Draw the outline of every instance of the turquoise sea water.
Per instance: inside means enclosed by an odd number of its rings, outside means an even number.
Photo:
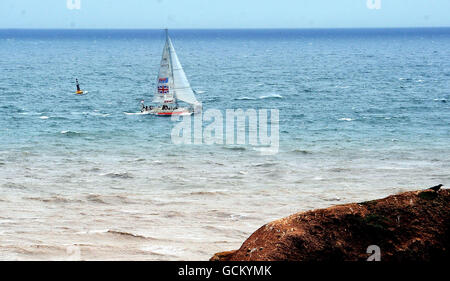
[[[263,157],[250,146],[198,145],[173,145],[170,136],[174,123],[168,118],[124,114],[138,111],[141,99],[149,102],[156,86],[156,78],[164,40],[164,32],[153,30],[0,30],[0,237],[0,257],[23,259],[66,259],[68,246],[81,244],[81,259],[208,259],[214,252],[235,248],[253,231],[264,223],[297,211],[374,198],[438,183],[450,184],[450,28],[430,29],[236,30],[174,30],[170,33],[179,57],[204,109],[280,109],[280,153]],[[89,95],[74,96],[76,77]]]

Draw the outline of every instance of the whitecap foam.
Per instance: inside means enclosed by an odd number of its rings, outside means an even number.
[[[234,99],[237,100],[256,100],[256,98],[255,98],[244,96],[245,97],[241,97]]]
[[[119,211],[123,213],[132,214],[142,214],[142,211],[131,209],[120,209]]]
[[[92,112],[94,113],[90,113],[90,115],[103,117],[107,117],[111,115],[112,114],[106,113]]]
[[[74,233],[76,234],[101,234],[106,233],[110,230],[108,229],[100,229],[98,230],[94,230],[80,231]]]
[[[138,112],[134,113],[124,112],[125,115],[147,115],[151,113],[149,112]]]
[[[259,99],[282,99],[283,97],[282,95],[276,94],[271,94],[273,95],[261,96],[260,95]]]
[[[355,119],[349,118],[341,118],[337,120],[344,121],[352,121]]]
[[[168,256],[178,256],[183,254],[184,252],[184,250],[183,249],[171,246],[152,245],[148,245],[141,248],[142,251],[144,251],[159,255]]]
[[[50,118],[47,116],[42,116],[38,118],[45,120]]]
[[[82,134],[76,131],[64,130],[60,132],[62,134],[68,136],[76,136]]]

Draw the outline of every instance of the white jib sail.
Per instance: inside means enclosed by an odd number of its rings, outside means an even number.
[[[168,44],[170,49],[170,59],[173,81],[173,91],[175,95],[176,99],[180,100],[186,103],[193,105],[198,105],[199,103],[196,98],[188,80],[180,62],[174,48],[172,43],[169,37],[167,37]]]

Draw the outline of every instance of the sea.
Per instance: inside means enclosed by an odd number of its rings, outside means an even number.
[[[279,150],[264,156],[252,144],[175,144],[171,133],[180,120],[139,114],[141,100],[150,105],[157,86],[157,78],[165,37],[163,30],[0,30],[0,260],[208,260],[214,253],[239,248],[246,238],[266,223],[299,212],[353,202],[361,202],[439,184],[450,185],[450,28],[407,28],[403,29],[305,29],[169,30],[176,51],[198,100],[203,104],[203,110],[252,109],[279,110]],[[74,95],[76,77],[88,95]]]

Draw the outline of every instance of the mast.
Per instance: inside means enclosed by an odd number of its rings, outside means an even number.
[[[175,84],[173,68],[172,55],[171,45],[171,41],[169,36],[168,34],[168,30],[166,27],[165,31],[166,37],[166,45],[168,45],[169,55],[170,74],[172,83],[171,84],[170,90],[169,90],[173,100],[175,101],[175,104],[177,104],[176,94],[174,88],[175,88]]]

